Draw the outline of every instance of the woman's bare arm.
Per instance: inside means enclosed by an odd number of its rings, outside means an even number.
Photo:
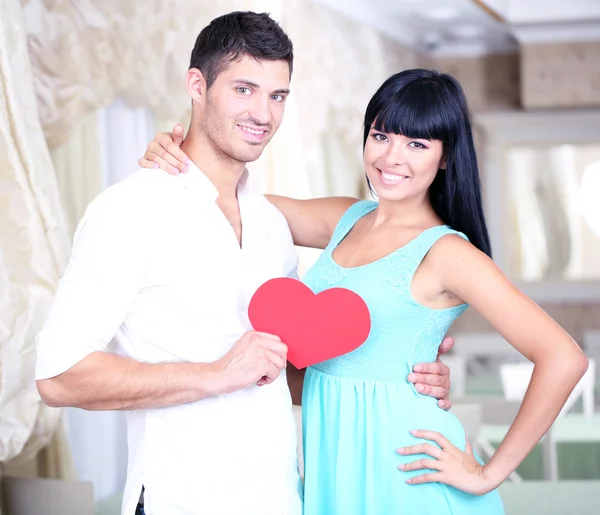
[[[348,208],[359,199],[348,197],[333,197],[305,200],[300,200],[274,195],[266,195],[267,199],[285,216],[293,236],[294,243],[300,246],[324,249],[331,239],[334,230],[341,217]]]
[[[442,238],[432,249],[427,258],[439,275],[441,288],[455,295],[469,304],[481,314],[505,339],[534,364],[533,374],[519,413],[499,448],[486,466],[487,473],[501,482],[512,473],[552,425],[570,394],[587,369],[588,360],[575,341],[544,311],[515,287],[488,257],[459,236],[452,235]]]

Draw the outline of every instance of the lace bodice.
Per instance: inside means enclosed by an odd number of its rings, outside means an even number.
[[[375,209],[378,203],[370,201],[360,201],[349,208],[340,220],[329,244],[313,267],[307,272],[303,280],[315,293],[334,287],[344,287],[360,295],[369,307],[372,325],[370,335],[363,345],[351,353],[317,364],[314,368],[331,375],[362,379],[401,382],[405,381],[408,372],[415,363],[435,361],[440,342],[453,322],[467,308],[466,304],[445,309],[435,310],[422,305],[413,299],[410,288],[414,274],[425,255],[438,239],[448,234],[464,235],[446,226],[436,226],[424,231],[414,239],[385,257],[363,266],[348,268],[338,265],[332,258],[333,251],[359,219]]]

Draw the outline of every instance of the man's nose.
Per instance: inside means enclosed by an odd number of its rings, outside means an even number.
[[[261,125],[266,125],[270,123],[269,96],[265,97],[261,95],[257,95],[249,111],[249,115],[253,118],[255,122]]]

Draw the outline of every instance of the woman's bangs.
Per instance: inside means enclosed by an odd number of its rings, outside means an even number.
[[[437,95],[432,85],[419,81],[420,82],[411,84],[399,91],[383,105],[375,117],[374,129],[378,131],[397,134],[411,138],[446,141],[451,128],[447,111],[441,100],[441,96]]]

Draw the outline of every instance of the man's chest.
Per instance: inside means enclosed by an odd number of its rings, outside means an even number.
[[[160,297],[154,301],[163,304],[163,309],[168,310],[186,305],[186,312],[210,316],[215,313],[226,314],[246,309],[251,297],[259,286],[271,278],[285,276],[290,272],[286,268],[293,259],[294,249],[287,226],[259,213],[243,222],[242,234],[243,244],[241,248],[231,224],[215,205],[213,209],[192,209],[158,223],[155,229],[146,266],[145,291],[153,297],[160,290]]]

